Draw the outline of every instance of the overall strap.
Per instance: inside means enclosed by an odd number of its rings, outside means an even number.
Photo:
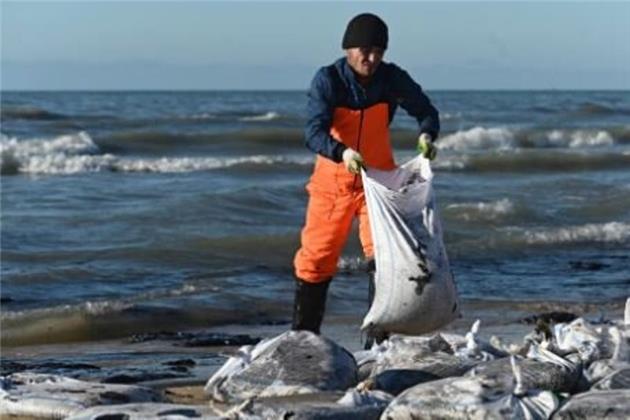
[[[348,89],[346,85],[342,79],[336,66],[333,64],[326,67],[331,80],[335,97],[335,101],[337,106],[342,105],[347,103],[348,93]]]

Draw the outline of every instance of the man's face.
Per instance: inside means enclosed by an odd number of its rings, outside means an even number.
[[[347,60],[351,68],[360,76],[367,79],[373,75],[381,62],[384,55],[384,49],[377,47],[359,47],[355,48],[346,49]]]

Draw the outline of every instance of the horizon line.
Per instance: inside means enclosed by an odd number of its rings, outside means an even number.
[[[95,89],[80,89],[76,88],[60,89],[0,89],[0,93],[20,93],[24,92],[35,93],[65,93],[69,92],[80,93],[96,93],[149,92],[167,92],[182,93],[205,92],[307,92],[309,89],[291,88],[250,88],[246,89],[236,88],[203,88],[181,89],[177,88],[173,89],[154,88],[140,89],[133,88]],[[550,92],[581,92],[626,91],[630,92],[630,88],[618,87],[620,88],[517,88],[442,88],[436,88],[422,89],[427,92],[444,91],[459,92],[463,91],[470,92]]]

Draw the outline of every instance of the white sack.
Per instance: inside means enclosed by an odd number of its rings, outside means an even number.
[[[459,306],[456,289],[443,243],[441,223],[437,211],[432,185],[433,174],[428,160],[420,156],[394,170],[386,171],[371,169],[362,172],[362,176],[375,252],[376,273],[375,278],[375,296],[373,304],[363,322],[362,330],[408,334],[425,334],[441,328],[459,316]]]
[[[67,377],[55,375],[22,372],[0,377],[0,419],[7,415],[41,417],[53,419],[61,419],[95,405],[101,405],[138,402],[159,402],[164,400],[159,392],[146,387],[131,385],[108,384],[82,381]]]
[[[235,356],[231,357],[207,382],[204,391],[215,400],[221,402],[239,402],[256,397],[273,397],[317,393],[325,391],[341,391],[357,385],[357,366],[352,354],[328,338],[304,330],[302,331],[288,331],[276,337],[265,340],[254,346],[245,346],[240,348]]]

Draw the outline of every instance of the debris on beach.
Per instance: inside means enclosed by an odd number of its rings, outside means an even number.
[[[127,340],[131,343],[140,343],[157,340],[168,341],[175,341],[179,344],[186,347],[223,346],[235,346],[254,345],[262,340],[258,337],[254,337],[244,334],[232,334],[209,332],[174,332],[162,331],[164,332],[134,334]]]
[[[508,385],[501,377],[489,375],[480,375],[449,378],[417,385],[407,390],[393,400],[384,412],[381,418],[386,420],[411,419],[430,419],[434,418],[449,419],[483,419],[525,418],[535,420],[547,419],[558,406],[558,400],[552,392],[526,389],[523,384],[519,367],[514,356],[511,356],[511,364],[514,381]]]
[[[101,367],[92,364],[55,361],[47,361],[31,362],[19,361],[21,362],[3,359],[0,364],[0,375],[8,375],[14,373],[26,371],[33,373],[53,373],[50,371],[55,371],[54,373],[61,373],[65,371],[71,372],[84,371],[100,371]]]
[[[463,359],[478,361],[488,361],[500,358],[507,357],[510,353],[495,345],[480,338],[479,333],[481,320],[476,320],[466,334],[463,340],[452,333],[446,338],[449,342],[455,354]]]
[[[183,372],[159,371],[151,372],[139,370],[132,371],[128,371],[124,373],[118,373],[107,376],[101,379],[101,383],[114,384],[133,384],[143,382],[170,379],[176,379],[190,377],[187,371]]]
[[[610,359],[598,360],[593,362],[585,373],[586,377],[593,385],[592,389],[603,390],[630,388],[630,350],[628,344],[628,340],[630,336],[625,335],[617,328],[611,328],[610,332],[616,347]]]
[[[581,367],[550,352],[539,346],[532,346],[527,358],[517,358],[521,379],[525,387],[529,389],[542,389],[557,392],[570,392],[576,389],[582,371]],[[491,378],[496,384],[502,384],[503,388],[508,388],[513,382],[513,370],[510,359],[504,358],[480,364],[469,371],[465,376]],[[511,356],[513,361],[515,356]]]
[[[349,389],[337,402],[338,404],[351,407],[376,406],[384,408],[390,403],[393,398],[392,395],[385,392],[376,390],[376,391]]]
[[[370,350],[373,354],[370,372],[367,378],[359,385],[360,389],[380,390],[395,395],[414,385],[447,377],[462,375],[477,363],[454,355],[451,345],[438,334],[428,337],[411,337],[395,335]],[[365,364],[366,357],[362,362]]]
[[[366,391],[362,392],[351,389],[339,398],[339,392],[324,392],[316,394],[304,394],[297,396],[262,398],[248,400],[221,414],[226,418],[244,420],[272,419],[313,420],[342,420],[349,419],[378,420],[382,412],[392,399],[391,395],[378,391]]]
[[[358,351],[353,355],[359,368],[361,382],[335,402],[329,400],[321,401],[322,392],[309,394],[309,402],[301,405],[291,400],[271,401],[261,396],[254,396],[237,408],[240,414],[279,417],[288,413],[302,419],[315,418],[377,418],[373,411],[349,413],[336,406],[381,396],[381,403],[371,405],[382,409],[390,396],[395,396],[385,407],[380,419],[428,418],[472,419],[483,418],[513,418],[548,419],[576,398],[589,394],[601,406],[607,406],[606,398],[617,411],[622,405],[619,394],[597,391],[599,387],[608,387],[620,392],[628,392],[628,372],[625,360],[630,357],[626,349],[628,335],[624,322],[612,321],[604,323],[577,318],[551,325],[547,334],[536,331],[526,336],[522,345],[501,343],[497,338],[486,341],[479,335],[479,322],[475,322],[466,335],[447,333],[416,337],[395,335],[368,350]],[[587,369],[599,363],[607,365],[607,373],[615,376],[600,378],[597,385],[587,379]]]
[[[630,366],[626,366],[626,367],[615,370],[608,375],[603,378],[595,384],[592,388],[594,390],[603,390],[626,389],[630,389]]]
[[[222,418],[218,416],[208,405],[191,405],[160,403],[137,403],[133,404],[127,404],[91,407],[65,419],[66,420],[94,420],[115,419],[134,420],[157,419],[176,419],[181,420],[189,418],[209,420],[214,419],[218,420]]]
[[[134,402],[160,402],[164,400],[160,393],[149,388],[137,386],[107,384],[87,382],[61,376],[29,373],[15,373],[0,378],[0,414],[7,414],[51,418],[63,418],[95,405],[129,403]]]
[[[630,389],[617,389],[619,390],[596,391],[591,391],[579,394],[572,397],[553,415],[552,420],[594,419],[621,420],[627,420],[630,415]]]
[[[204,391],[214,399],[223,402],[243,401],[249,398],[258,397],[301,394],[336,390],[343,391],[357,384],[357,366],[352,354],[329,339],[314,334],[308,331],[288,331],[276,337],[262,342],[254,347],[248,346],[243,347],[220,368],[208,381]]]
[[[630,411],[630,362],[628,321],[576,319],[550,325],[546,334],[535,331],[525,336],[522,345],[486,340],[480,336],[480,324],[476,321],[466,334],[440,333],[423,336],[394,335],[369,349],[352,354],[329,339],[306,331],[289,331],[251,346],[243,346],[208,380],[204,390],[209,397],[209,405],[183,405],[181,400],[169,399],[148,388],[79,381],[66,377],[28,372],[14,373],[0,378],[0,415],[12,414],[25,415],[76,420],[111,418],[226,418],[244,420],[267,418],[318,419],[470,419],[526,418],[531,420],[585,418],[626,419]],[[181,358],[163,362],[160,366],[166,369],[187,369],[197,364],[194,359]],[[10,369],[28,366],[16,362],[5,367]]]

